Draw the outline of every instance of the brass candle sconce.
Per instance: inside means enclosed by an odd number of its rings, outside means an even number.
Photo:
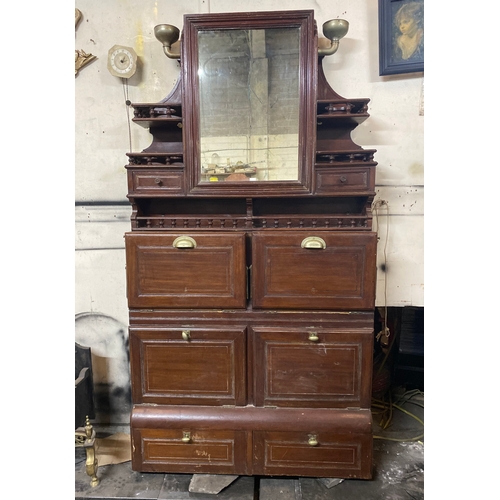
[[[318,54],[320,57],[332,55],[338,50],[340,39],[344,37],[348,33],[349,25],[348,21],[341,19],[334,19],[328,21],[323,24],[323,33],[326,39],[330,40],[330,46],[324,47],[318,46]],[[321,41],[320,39],[318,44],[319,46]]]
[[[154,27],[154,33],[157,40],[161,42],[163,46],[163,50],[166,56],[172,59],[180,59],[180,51],[178,51],[178,47],[173,48],[174,44],[179,40],[180,32],[178,28],[172,25],[166,24],[161,24]]]
[[[342,19],[333,19],[324,23],[322,27],[325,38],[318,41],[318,55],[321,57],[332,55],[338,50],[340,39],[344,37],[347,33],[349,28],[349,22]],[[161,42],[163,46],[163,50],[166,56],[172,59],[180,59],[180,51],[178,45],[180,30],[175,26],[168,24],[160,24],[154,27],[154,33],[157,40]],[[330,43],[328,44],[327,39]]]

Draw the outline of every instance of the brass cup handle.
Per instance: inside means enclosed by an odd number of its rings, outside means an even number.
[[[189,330],[183,330],[181,334],[183,339],[183,340],[188,341],[191,339],[191,335]]]
[[[190,432],[183,431],[183,437],[181,439],[182,442],[185,443],[190,443],[191,441],[191,436]]]
[[[317,342],[319,341],[319,337],[318,337],[317,333],[313,332],[310,332],[308,337],[308,341],[309,340],[313,342]]]
[[[324,239],[319,237],[313,236],[309,236],[311,237],[306,237],[301,243],[301,248],[310,249],[326,249],[326,243]]]
[[[317,436],[315,435],[311,435],[309,438],[308,443],[309,445],[315,447],[313,446],[318,446],[319,442],[318,443]]]
[[[172,244],[174,248],[183,249],[192,249],[197,247],[197,244],[193,237],[186,236],[180,236],[174,240],[173,244]]]

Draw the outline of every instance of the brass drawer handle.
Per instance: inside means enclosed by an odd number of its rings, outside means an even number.
[[[186,431],[183,431],[183,436],[181,440],[184,443],[190,443],[191,441],[191,436],[190,432]]]
[[[309,438],[308,443],[309,445],[315,447],[313,446],[318,446],[319,442],[318,443],[317,436],[315,435],[311,435]]]
[[[183,330],[181,335],[182,335],[183,340],[188,341],[191,339],[190,331],[188,330]]]
[[[324,239],[320,238],[321,237],[309,236],[311,237],[307,237],[302,241],[301,246],[302,248],[311,249],[325,249],[326,247],[326,243]]]
[[[308,339],[313,342],[317,342],[319,341],[319,337],[318,336],[315,332],[310,332],[312,333],[309,333]]]
[[[163,181],[159,178],[155,178],[155,181],[154,182],[158,185],[162,185],[163,183]]]
[[[174,248],[183,249],[197,248],[197,244],[195,240],[191,237],[187,236],[180,236],[174,240],[173,245]]]
[[[347,181],[347,177],[343,176],[340,177],[340,182],[342,183],[346,183]]]

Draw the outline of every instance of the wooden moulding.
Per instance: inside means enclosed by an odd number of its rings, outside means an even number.
[[[369,409],[321,409],[254,407],[255,406],[233,407],[215,406],[211,407],[195,406],[149,406],[135,405],[132,410],[131,417],[132,429],[139,429],[143,428],[156,429],[168,428],[181,429],[189,425],[199,429],[238,430],[244,429],[252,431],[304,431],[313,429],[317,431],[334,431],[340,433],[372,434],[372,415]]]

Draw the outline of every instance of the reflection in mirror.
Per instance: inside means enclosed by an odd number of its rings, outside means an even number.
[[[200,95],[201,182],[232,181],[275,181],[298,180],[299,108],[299,85],[300,27],[243,30],[235,29],[198,31],[199,63],[198,72]]]

